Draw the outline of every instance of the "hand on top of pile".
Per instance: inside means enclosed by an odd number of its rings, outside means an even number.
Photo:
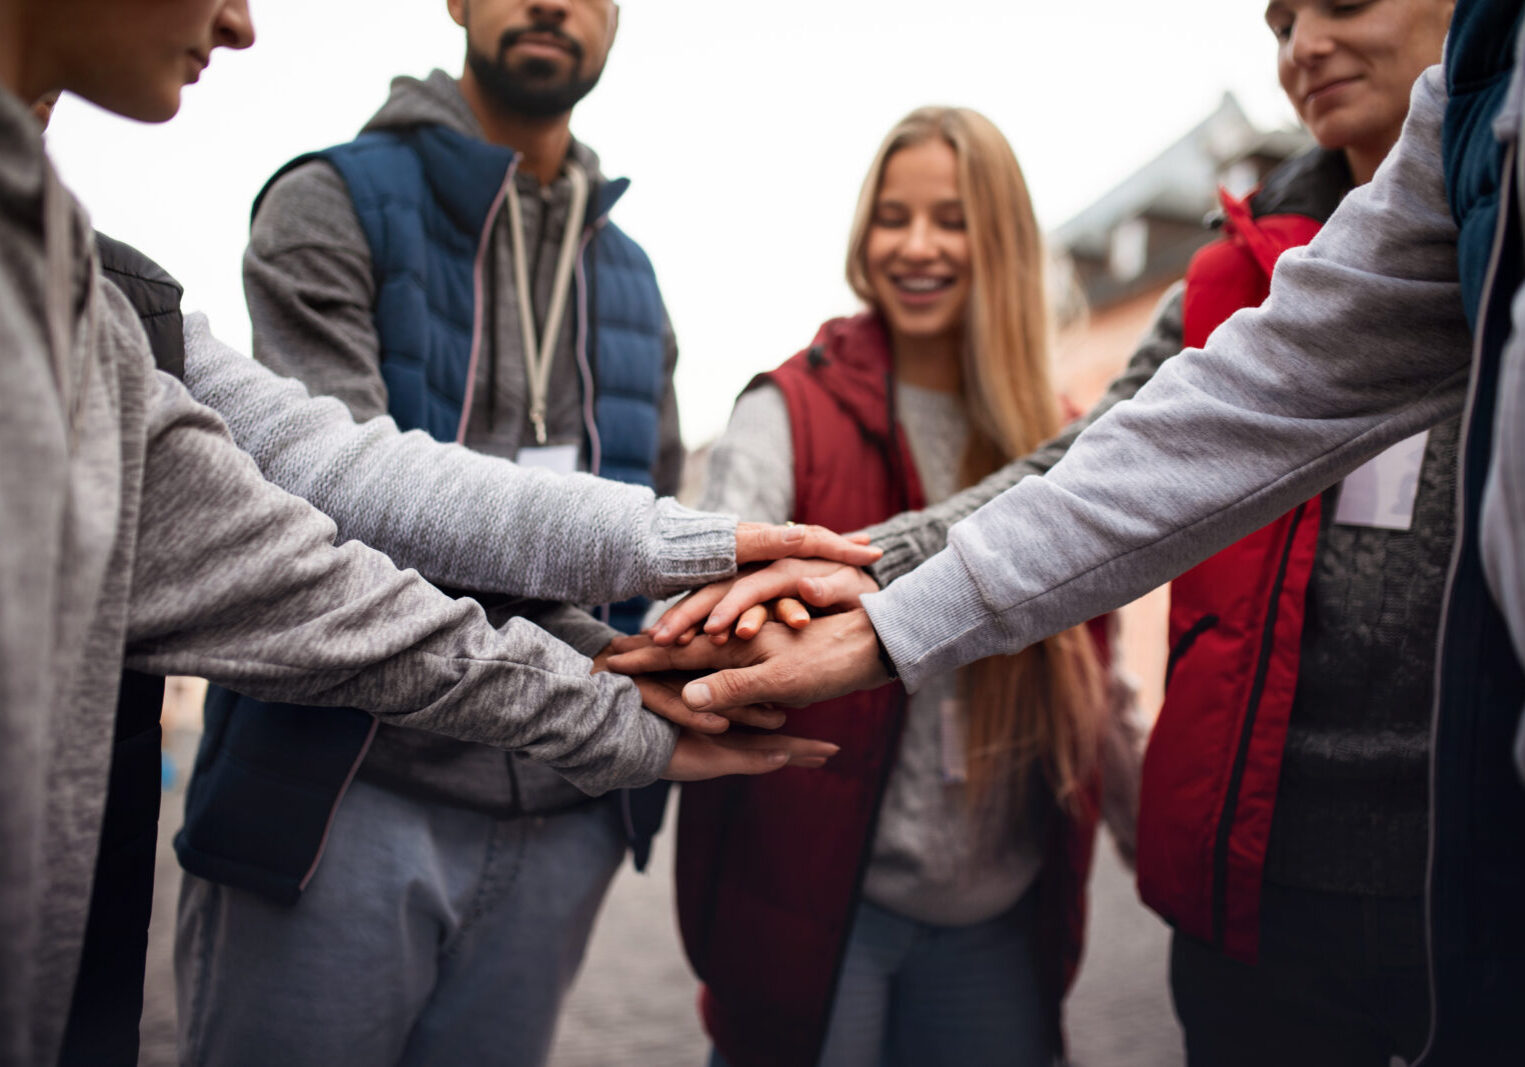
[[[701,628],[715,644],[724,644],[731,632],[746,640],[756,635],[769,618],[798,630],[809,624],[811,614],[806,604],[822,613],[857,609],[861,595],[879,589],[874,579],[857,565],[818,559],[791,558],[739,572],[737,576],[696,590],[669,609],[648,632],[656,645],[688,644]]]

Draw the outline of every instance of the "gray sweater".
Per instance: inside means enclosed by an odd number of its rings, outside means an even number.
[[[354,541],[335,547],[333,522],[262,479],[214,413],[196,403],[180,384],[156,372],[135,313],[95,271],[91,227],[46,160],[36,123],[23,103],[0,91],[0,337],[7,355],[0,369],[0,792],[0,1063],[47,1063],[56,1059],[82,938],[107,777],[116,694],[123,664],[145,672],[198,674],[272,700],[363,706],[394,721],[531,754],[592,792],[652,781],[671,756],[673,730],[641,709],[635,688],[622,678],[589,675],[589,660],[519,621],[495,633],[475,605],[442,597],[421,579]]]
[[[327,163],[315,162],[295,168],[272,183],[256,216],[243,266],[257,360],[299,379],[314,392],[339,397],[359,420],[386,413],[387,389],[380,371],[380,341],[374,320],[376,293],[369,246],[342,177]],[[545,188],[523,170],[514,179],[523,210],[523,235],[514,234],[508,211],[501,211],[490,239],[483,312],[487,341],[477,372],[462,441],[471,449],[512,460],[522,445],[533,444],[518,300],[514,296],[512,250],[518,239],[525,243],[537,337],[542,332],[570,203],[570,182],[564,175]],[[401,791],[470,806],[494,815],[549,810],[581,802],[583,795],[540,766],[506,763],[500,753],[470,749],[442,738],[385,727],[378,732],[360,774]],[[483,133],[453,78],[437,69],[426,79],[396,78],[386,105],[365,125],[366,132],[434,123],[479,140]],[[575,300],[568,302],[551,366],[548,399],[548,443],[579,449],[579,468],[586,469],[583,390],[575,349]],[[684,454],[671,378],[677,354],[669,326],[656,487],[662,494],[676,491]],[[558,610],[555,633],[590,656],[616,635],[611,629]],[[500,617],[524,613],[546,626],[545,604],[503,604]],[[570,155],[596,181],[598,157],[574,141]],[[413,781],[409,766],[429,769],[434,784]],[[545,528],[524,526],[537,538]]]
[[[1459,412],[1469,375],[1469,336],[1457,283],[1456,230],[1444,192],[1438,145],[1445,90],[1438,66],[1417,81],[1404,135],[1372,182],[1350,194],[1314,242],[1281,257],[1266,304],[1237,313],[1214,334],[1206,348],[1169,360],[1137,394],[1093,422],[1046,476],[1022,480],[949,532],[947,549],[865,601],[865,606],[909,688],[933,674],[996,652],[1010,652],[1136,597],[1313,495],[1396,442]]]

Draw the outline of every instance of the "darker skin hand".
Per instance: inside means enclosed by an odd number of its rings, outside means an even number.
[[[663,647],[643,636],[616,640],[611,646],[616,653],[608,658],[609,670],[629,674],[677,670],[712,672],[683,686],[682,699],[691,710],[714,713],[741,706],[772,703],[801,707],[890,680],[879,658],[877,639],[865,612],[860,609],[818,619],[802,631],[773,622],[765,623],[754,639],[718,645],[705,641]]]
[[[644,673],[631,678],[640,694],[643,706],[682,728],[703,735],[723,734],[733,722],[770,730],[779,728],[786,720],[785,714],[771,709],[747,706],[726,709],[720,712],[702,712],[691,709],[681,698],[682,687],[694,676],[674,671]],[[619,641],[607,646],[594,660],[593,673],[609,670],[608,662]]]

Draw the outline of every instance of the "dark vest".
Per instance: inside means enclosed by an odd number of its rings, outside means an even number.
[[[344,178],[370,249],[376,284],[375,318],[391,414],[402,430],[420,429],[445,442],[461,437],[473,346],[482,311],[473,301],[478,252],[491,237],[499,191],[516,166],[515,153],[436,125],[365,135],[350,143],[297,159],[273,177],[315,158],[329,162]],[[317,868],[330,818],[364,756],[376,725],[370,714],[354,709],[320,709],[266,702],[215,689],[208,696],[205,733],[187,795],[186,822],[175,843],[186,871],[292,904]],[[644,252],[606,217],[628,182],[601,183],[594,191],[576,272],[576,346],[595,383],[591,420],[586,425],[592,473],[649,487],[658,454],[658,430],[664,382],[664,312],[654,273]],[[638,804],[626,822],[639,858],[649,844],[660,805]],[[641,604],[614,605],[610,623],[631,630],[639,623]]]
[[[1493,441],[1493,421],[1501,353],[1510,329],[1509,307],[1523,279],[1521,206],[1502,178],[1504,152],[1490,126],[1504,99],[1512,71],[1523,6],[1520,0],[1459,0],[1447,44],[1446,75],[1450,99],[1442,131],[1446,191],[1459,228],[1459,272],[1466,311],[1475,333],[1473,379],[1463,436],[1456,554],[1443,622],[1432,772],[1433,825],[1430,894],[1436,1001],[1431,1050],[1424,1064],[1525,1063],[1525,1036],[1517,1018],[1525,989],[1525,796],[1509,755],[1525,697],[1525,677],[1483,576],[1476,530]]]
[[[83,947],[59,1064],[86,1067],[133,1067],[137,1062],[161,791],[161,715],[164,691],[163,678],[124,670],[118,700],[107,794]],[[102,274],[124,293],[141,320],[158,368],[179,378],[184,374],[184,348],[180,285],[162,268],[132,247],[102,234],[96,234]]]
[[[676,875],[680,927],[689,960],[702,982],[701,1011],[713,1043],[733,1067],[811,1067],[819,1056],[872,843],[881,798],[898,751],[906,697],[900,685],[889,685],[790,712],[790,732],[839,743],[842,751],[820,772],[787,768],[771,774],[684,784],[680,809]],[[827,322],[813,346],[755,382],[770,381],[783,392],[789,412],[793,445],[795,494],[793,520],[846,530],[860,529],[926,503],[909,447],[895,417],[890,354],[882,324],[872,315]],[[1075,970],[1084,926],[1084,883],[1089,869],[1095,819],[1056,819],[1037,886],[1046,989],[1056,1003]]]

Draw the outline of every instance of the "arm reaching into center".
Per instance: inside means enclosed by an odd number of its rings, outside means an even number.
[[[947,550],[862,602],[870,622],[910,690],[928,676],[993,654],[1010,653],[1135,598],[1321,490],[1385,448],[1459,410],[1469,367],[1469,334],[1458,289],[1455,225],[1445,196],[1439,152],[1445,86],[1438,66],[1417,81],[1404,136],[1370,184],[1349,195],[1313,243],[1281,257],[1265,304],[1235,314],[1199,349],[1168,360],[1139,392],[1092,423],[1046,476],[1025,478],[950,530]],[[823,699],[871,676],[870,648],[855,642],[853,666],[824,674],[809,699]],[[769,660],[773,679],[798,673],[782,669],[796,656],[805,664],[828,635],[815,636],[816,622]],[[756,669],[730,674],[724,697],[743,703],[775,699],[769,684],[748,684]]]
[[[731,575],[737,564],[795,556],[823,556],[862,565],[878,558],[881,552],[815,527],[780,528],[692,510],[643,488],[579,474],[555,475],[437,442],[422,432],[403,433],[384,415],[357,424],[340,400],[310,396],[300,382],[280,376],[215,340],[203,314],[186,317],[186,384],[193,397],[222,415],[239,446],[252,455],[266,477],[325,512],[338,523],[340,540],[360,540],[443,585],[580,603],[618,601],[637,594],[660,596]]]

